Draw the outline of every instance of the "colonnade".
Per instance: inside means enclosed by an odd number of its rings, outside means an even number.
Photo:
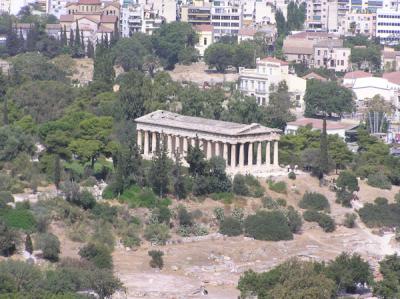
[[[151,159],[161,143],[166,144],[169,155],[172,159],[177,151],[184,158],[187,153],[189,145],[194,146],[198,141],[200,149],[202,149],[206,158],[209,159],[215,156],[220,156],[224,158],[228,168],[235,169],[235,168],[246,169],[265,167],[267,168],[279,166],[278,147],[278,140],[262,140],[238,142],[225,142],[207,139],[189,137],[185,136],[161,133],[144,130],[138,130],[137,142],[144,159]],[[271,153],[273,156],[271,160]]]

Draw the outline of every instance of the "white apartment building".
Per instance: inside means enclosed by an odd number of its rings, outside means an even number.
[[[272,85],[277,86],[281,81],[285,81],[288,86],[288,90],[291,95],[291,99],[297,108],[304,109],[304,103],[303,99],[306,88],[306,80],[289,73],[289,63],[272,57],[261,59],[257,58],[256,69],[252,69],[240,68],[239,73],[240,91],[249,96],[255,96],[259,105],[268,105],[269,101],[269,94]]]
[[[165,19],[158,14],[157,11],[153,10],[142,4],[131,4],[129,5],[124,5],[121,9],[121,35],[124,37],[128,37],[132,36],[135,32],[139,32],[151,35],[157,29],[161,26]]]
[[[164,18],[167,23],[172,22],[177,20],[177,2],[174,0],[153,0],[152,8],[157,14],[158,15]]]
[[[326,40],[320,41],[314,45],[314,67],[321,68],[321,67],[333,70],[336,72],[346,72],[350,70],[350,61],[351,49],[343,47],[343,40],[336,39],[338,40]]]
[[[212,3],[211,12],[211,16],[212,24],[214,27],[214,37],[217,41],[221,36],[234,36],[238,35],[239,30],[242,26],[242,5],[240,1],[226,0],[214,0]]]
[[[376,30],[376,13],[368,13],[348,12],[342,20],[341,20],[339,32],[344,35],[349,35],[360,34],[365,35],[371,37],[375,36]]]
[[[378,9],[376,15],[376,37],[379,37],[381,44],[392,45],[397,45],[400,40],[400,10]]]
[[[63,15],[67,14],[66,5],[70,2],[75,2],[72,0],[47,0],[47,3],[46,12],[55,16],[59,19],[61,15]]]

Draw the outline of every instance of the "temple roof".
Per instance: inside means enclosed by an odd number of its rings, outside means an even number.
[[[245,136],[252,135],[269,134],[273,133],[280,134],[281,130],[266,127],[256,123],[248,124],[250,125],[244,124],[215,120],[198,117],[186,116],[162,110],[158,110],[156,111],[138,118],[135,121],[142,124],[148,124],[163,127],[176,128],[186,130],[203,132],[232,136]]]

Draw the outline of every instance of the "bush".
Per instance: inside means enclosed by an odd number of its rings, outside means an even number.
[[[261,199],[263,207],[263,208],[272,209],[277,209],[279,207],[278,203],[269,196],[266,196]]]
[[[164,253],[162,251],[158,250],[150,250],[152,251],[148,251],[148,255],[152,258],[149,264],[153,268],[157,268],[162,269],[164,265],[163,258]]]
[[[282,198],[278,198],[276,201],[277,204],[282,207],[286,207],[287,203],[285,199]]]
[[[92,210],[91,211],[96,218],[99,219],[109,222],[113,222],[117,216],[117,209],[115,206],[111,206],[107,203],[102,203],[104,204],[96,204]]]
[[[116,194],[115,196],[113,188],[111,185],[109,185],[103,190],[102,194],[102,198],[105,199],[112,199],[116,198]]]
[[[287,186],[286,182],[282,181],[275,182],[270,180],[268,182],[269,189],[277,193],[286,194],[287,192]]]
[[[213,200],[222,201],[230,203],[234,198],[234,194],[230,192],[222,192],[218,193],[214,193],[210,194],[210,196]]]
[[[169,208],[165,206],[161,206],[153,209],[150,218],[150,222],[153,223],[164,223],[167,225],[169,225],[171,216],[171,212]]]
[[[376,205],[387,205],[388,203],[388,199],[383,197],[377,197],[374,201]]]
[[[376,172],[368,175],[368,179],[367,182],[370,186],[382,189],[386,189],[390,190],[392,186],[392,185],[388,177],[382,173],[380,172]]]
[[[345,190],[338,190],[336,193],[336,203],[340,203],[342,206],[351,208],[351,201],[353,197],[351,193]]]
[[[357,215],[353,213],[347,213],[345,214],[345,218],[343,224],[343,225],[348,228],[353,228],[355,225],[355,221],[357,217]]]
[[[248,196],[250,195],[250,191],[246,183],[246,177],[240,174],[237,174],[234,176],[232,188],[234,194],[244,196]]]
[[[14,198],[11,192],[7,191],[0,191],[0,201],[4,201],[6,203],[14,202]]]
[[[224,235],[231,236],[237,236],[241,234],[242,234],[242,228],[241,224],[239,220],[234,218],[235,217],[226,217],[220,224],[220,233]]]
[[[260,240],[269,240],[274,241],[285,240],[289,240],[293,239],[292,233],[289,227],[288,221],[283,213],[279,211],[260,211],[255,214],[247,217],[244,224],[245,230],[246,235],[254,238]]]
[[[146,226],[144,233],[144,238],[152,243],[156,245],[165,245],[167,240],[170,238],[169,231],[169,229],[166,225],[162,224],[151,224]]]
[[[308,210],[303,213],[303,217],[305,221],[312,222],[317,222],[320,227],[326,232],[332,232],[335,230],[336,226],[334,220],[329,215],[313,210]]]
[[[193,225],[194,224],[192,215],[187,211],[185,207],[181,206],[178,211],[178,218],[180,226],[187,226],[189,227]]]
[[[108,269],[112,269],[113,266],[111,253],[107,247],[100,244],[90,243],[82,247],[79,251],[79,255],[84,259],[89,261],[94,264],[97,268]]]
[[[78,205],[82,207],[83,209],[88,210],[86,209],[91,209],[95,206],[96,202],[95,198],[94,197],[88,190],[85,190],[80,193],[80,199]]]
[[[292,171],[293,172],[289,172],[288,177],[289,179],[294,180],[296,179],[296,174]]]
[[[323,232],[332,232],[334,231],[336,227],[335,222],[329,215],[321,213],[320,218],[318,222],[319,226],[325,231]]]
[[[20,229],[21,229],[27,232],[34,232],[36,229],[36,221],[31,211],[23,209],[8,209],[3,216],[5,221],[8,226],[13,228]]]
[[[17,231],[16,231],[11,228],[0,218],[0,255],[7,256],[9,256],[13,254],[16,250],[16,248],[20,241],[20,237]]]
[[[358,212],[360,218],[367,226],[371,228],[376,227],[396,227],[400,226],[400,205],[394,203],[392,204],[382,204],[384,202],[380,202],[381,204],[373,204],[369,203],[365,204],[363,208],[359,209]]]
[[[397,194],[396,192],[395,198],[395,202],[400,205],[400,190]]]
[[[213,213],[214,211],[214,215],[216,219],[220,222],[222,222],[223,221],[225,217],[224,213],[224,209],[221,207],[215,207]]]
[[[286,212],[286,215],[289,227],[292,233],[297,233],[301,230],[302,224],[302,220],[301,216],[298,211],[297,211],[291,206],[289,206]]]
[[[299,207],[303,209],[307,209],[319,211],[323,210],[328,211],[330,207],[329,203],[326,197],[323,195],[319,193],[315,192],[306,192],[303,196],[302,200],[299,203]]]
[[[36,241],[36,247],[37,249],[41,249],[43,253],[43,257],[53,262],[58,261],[60,252],[60,242],[58,238],[58,237],[53,234],[49,233],[45,233],[43,234],[39,234]]]

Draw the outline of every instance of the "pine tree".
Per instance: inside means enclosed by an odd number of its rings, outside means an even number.
[[[26,251],[30,254],[34,253],[33,252],[33,244],[31,239],[30,234],[28,234],[26,235],[25,244],[25,251]]]
[[[55,156],[54,165],[54,182],[57,189],[59,189],[60,185],[61,177],[61,166],[59,154]]]

